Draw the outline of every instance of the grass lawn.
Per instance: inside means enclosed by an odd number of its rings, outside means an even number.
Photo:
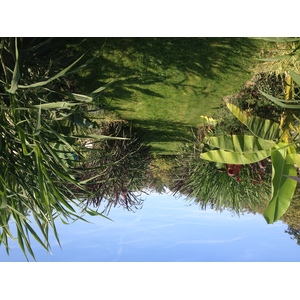
[[[158,154],[175,154],[178,146],[181,142],[188,138],[191,127],[196,128],[200,125],[200,115],[213,116],[222,103],[222,97],[238,92],[252,76],[251,68],[256,63],[255,59],[263,43],[259,40],[244,38],[105,38],[89,38],[80,47],[88,49],[92,55],[96,57],[94,62],[87,71],[81,74],[84,88],[89,91],[96,89],[99,85],[114,81],[101,95],[99,101],[110,111],[114,112],[118,117],[132,122],[133,126],[141,135],[143,141],[152,146],[154,152]]]

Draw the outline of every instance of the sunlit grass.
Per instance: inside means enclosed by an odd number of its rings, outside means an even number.
[[[255,58],[263,42],[254,39],[238,38],[111,38],[109,39],[87,39],[86,44],[98,58],[97,64],[93,65],[89,71],[83,74],[83,85],[89,87],[97,81],[101,83],[107,83],[115,80],[107,90],[103,92],[101,100],[105,101],[107,109],[116,113],[119,117],[132,122],[134,129],[140,131],[144,142],[151,145],[156,154],[172,154],[176,153],[181,142],[189,137],[190,128],[197,128],[201,121],[199,117],[203,115],[212,116],[221,105],[223,97],[234,94],[240,91],[253,74],[251,70],[256,62]]]

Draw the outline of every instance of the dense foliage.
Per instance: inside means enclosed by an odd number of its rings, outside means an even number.
[[[82,157],[82,146],[78,141],[87,138],[100,141],[105,136],[94,134],[97,123],[88,117],[89,108],[93,105],[93,98],[101,89],[97,89],[88,95],[78,93],[76,87],[71,82],[72,76],[66,77],[69,72],[74,72],[81,61],[82,57],[73,58],[73,63],[65,65],[70,60],[65,49],[60,48],[53,39],[34,39],[2,38],[0,45],[0,58],[1,62],[0,79],[0,103],[1,107],[0,122],[1,129],[0,140],[0,201],[1,205],[0,214],[0,243],[4,245],[9,253],[9,239],[15,239],[11,226],[15,227],[18,243],[26,256],[26,249],[34,257],[30,242],[30,236],[34,237],[46,250],[50,251],[49,238],[49,228],[51,226],[58,241],[55,222],[60,219],[64,222],[81,218],[82,206],[79,200],[83,193],[77,194],[73,190],[86,191],[85,186],[86,182],[79,182],[77,170],[78,164],[76,157]],[[33,221],[39,232],[32,228]],[[92,212],[86,207],[83,212]]]
[[[240,167],[235,174],[230,174],[229,170],[225,164],[218,164],[204,160],[199,157],[204,150],[204,141],[208,136],[213,135],[218,126],[210,127],[208,132],[206,124],[200,127],[198,132],[194,134],[194,139],[182,146],[180,155],[176,157],[174,166],[171,171],[172,184],[170,188],[174,195],[185,195],[189,201],[197,202],[203,210],[208,206],[217,210],[229,209],[238,214],[245,212],[257,212],[267,205],[267,197],[270,192],[270,166],[267,166],[263,171],[258,164],[251,164]]]
[[[206,140],[206,151],[200,155],[202,159],[215,162],[219,164],[246,165],[262,162],[263,160],[270,159],[272,166],[272,190],[268,206],[264,212],[264,216],[268,223],[272,223],[280,219],[289,207],[295,191],[297,182],[293,179],[297,177],[297,168],[300,164],[299,154],[298,148],[299,120],[295,111],[300,109],[298,97],[298,93],[300,84],[300,75],[293,70],[296,69],[297,64],[290,64],[291,60],[294,62],[294,57],[299,58],[300,43],[298,38],[290,40],[282,39],[281,42],[286,43],[291,43],[295,44],[288,54],[268,59],[280,63],[270,74],[266,74],[267,79],[275,75],[277,79],[282,80],[284,85],[270,90],[270,95],[259,88],[259,93],[271,104],[269,107],[269,112],[260,117],[254,109],[242,109],[233,103],[227,102],[226,105],[232,114],[245,126],[251,134],[233,135],[224,134],[219,136],[211,137]],[[274,105],[282,111],[279,116],[277,109],[270,109]],[[279,68],[278,72],[278,66],[285,66],[286,69]],[[271,112],[272,118],[266,118]],[[276,93],[279,93],[280,98],[276,97]],[[263,85],[260,83],[263,87],[269,86],[267,84]]]
[[[141,144],[136,134],[132,132],[132,126],[123,122],[115,122],[102,124],[100,133],[109,136],[114,135],[120,139],[109,139],[93,142],[87,141],[87,145],[91,148],[80,167],[81,179],[83,181],[91,179],[85,187],[89,192],[88,204],[92,205],[98,209],[102,203],[104,213],[108,214],[111,208],[117,206],[121,206],[125,209],[130,210],[141,208],[143,201],[141,195],[146,188],[149,182],[149,167],[151,158],[149,148]]]
[[[237,213],[263,211],[268,204],[268,196],[272,195],[266,219],[271,223],[281,217],[289,206],[296,186],[296,165],[300,166],[298,151],[299,119],[299,92],[300,80],[297,56],[300,48],[296,39],[281,56],[269,59],[272,69],[267,66],[256,70],[255,75],[238,93],[224,98],[224,107],[216,110],[215,119],[199,116],[199,99],[208,105],[219,103],[224,93],[236,91],[243,81],[250,76],[242,58],[252,61],[252,54],[257,44],[248,39],[114,39],[109,42],[103,39],[9,38],[1,38],[0,46],[0,242],[9,254],[9,239],[17,240],[26,257],[28,253],[34,257],[29,239],[34,238],[49,252],[49,231],[51,227],[59,243],[56,221],[68,222],[84,218],[85,213],[106,217],[112,207],[121,206],[130,211],[141,208],[143,203],[141,195],[144,189],[164,192],[169,189],[174,195],[182,194],[202,207],[210,206],[218,210],[229,209]],[[102,115],[103,106],[119,113],[116,119],[105,120]],[[181,60],[189,45],[203,49],[198,53],[188,52],[189,61]],[[160,156],[159,153],[174,153],[174,141],[182,146],[176,155]],[[297,237],[298,226],[291,224],[290,230]],[[122,121],[120,111],[132,121]],[[218,82],[217,94],[212,86]],[[242,80],[235,74],[244,73]],[[238,46],[242,51],[231,52]],[[198,87],[199,77],[204,86]],[[172,54],[176,61],[164,54]],[[188,97],[191,102],[181,102]],[[166,86],[169,91],[164,95]],[[188,132],[192,126],[192,135]]]

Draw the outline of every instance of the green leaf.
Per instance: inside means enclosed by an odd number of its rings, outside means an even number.
[[[57,91],[46,88],[45,89],[45,90],[50,92],[65,96],[71,99],[72,99],[86,103],[89,103],[93,101],[93,97],[86,95],[74,93],[69,92],[65,91]]]
[[[92,94],[97,94],[101,92],[111,85],[112,84],[118,80],[117,78],[107,83],[103,86],[102,86],[95,90],[90,93]]]
[[[10,89],[7,90],[8,93],[14,94],[18,88],[18,83],[20,78],[19,63],[18,51],[17,42],[17,38],[15,38],[15,52],[16,60],[14,68],[13,75],[11,83],[11,85]]]
[[[298,153],[293,153],[288,155],[290,156],[294,163],[295,164],[299,167],[300,167],[300,154]]]
[[[296,176],[297,174],[296,170],[294,166],[294,162],[292,158],[288,155],[288,151],[292,148],[290,147],[285,147],[279,148],[279,147],[288,145],[284,144],[282,145],[278,145],[277,149],[271,153],[272,163],[272,197],[270,202],[267,208],[264,212],[264,216],[268,224],[272,224],[281,218],[288,208],[290,204],[294,194],[296,188],[297,182],[286,176]]]
[[[241,153],[235,152],[230,152],[223,150],[213,150],[203,153],[201,153],[200,158],[210,161],[218,163],[233,164],[249,164],[257,162],[262,160],[270,156],[271,154],[271,149],[267,150],[263,150],[254,152]]]
[[[34,108],[45,109],[70,109],[71,107],[81,105],[81,103],[77,102],[74,103],[74,102],[58,101],[60,102],[55,102],[45,103],[37,105],[33,105],[32,107]]]
[[[23,241],[23,237],[20,231],[21,230],[17,230],[17,234],[18,240],[19,245],[27,261],[28,261],[28,257],[26,253]]]
[[[100,87],[92,92],[91,94],[96,94],[106,89],[106,86],[101,86],[103,87]]]
[[[105,218],[109,220],[114,222],[113,220],[106,216],[94,210],[89,209],[91,208],[87,208],[86,207],[85,212],[91,216],[100,216]]]
[[[257,59],[260,61],[278,61],[291,58],[292,54],[287,54],[285,55],[277,56],[269,58],[267,58]]]
[[[24,222],[24,224],[26,227],[26,229],[28,229],[32,235],[36,240],[45,250],[49,251],[49,246],[44,244],[40,238],[34,230],[29,224],[28,222]]]
[[[277,140],[280,136],[281,135],[280,124],[267,119],[264,119],[257,116],[254,116],[247,119],[246,125],[253,134],[258,137],[267,140]]]
[[[79,184],[84,185],[89,182],[94,180],[95,179],[99,177],[98,173],[97,175],[94,176],[83,181],[80,181]]]
[[[27,147],[26,144],[27,146],[26,138],[23,128],[21,126],[17,126],[17,129],[18,135],[20,139],[22,147],[23,153],[24,155],[28,155],[30,153],[27,151]]]
[[[60,77],[64,76],[75,64],[81,60],[84,55],[83,55],[75,61],[70,65],[58,73],[54,76],[50,78],[47,80],[40,82],[28,85],[19,85],[19,88],[26,89],[30,88],[41,87],[46,85],[52,81],[58,79]]]
[[[1,201],[0,209],[6,208],[7,206],[7,200],[6,193],[2,196]]]
[[[262,150],[266,150],[271,149],[276,143],[270,140],[266,140],[250,135],[234,135],[230,136],[226,135],[221,135],[223,136],[218,136],[209,138],[208,142],[209,146],[232,152],[244,153],[247,152],[254,152]]]
[[[95,134],[90,134],[86,135],[73,135],[69,137],[78,138],[92,139],[99,140],[106,139],[123,140],[130,140],[130,138],[115,137],[103,135]]]
[[[279,123],[273,122],[270,120],[261,118],[257,116],[251,116],[253,117],[248,116],[246,112],[245,112],[235,105],[231,103],[226,103],[226,104],[228,108],[239,121],[243,124],[248,127],[248,128],[252,133],[258,137],[269,140],[274,140],[279,138],[281,133],[280,131],[280,127]]]
[[[283,108],[298,109],[300,109],[300,104],[297,105],[293,104],[289,104],[287,103],[292,103],[295,101],[291,100],[284,100],[277,98],[265,93],[264,92],[260,90],[260,93],[267,98],[273,102],[277,105]]]
[[[46,244],[47,250],[50,249],[49,239],[48,234],[48,228],[47,226],[43,226],[40,220],[41,217],[39,215],[36,211],[32,213],[33,216],[35,221],[44,237],[45,242]]]
[[[296,73],[292,70],[290,70],[289,73],[292,78],[299,87],[300,85],[300,75]]]
[[[41,128],[41,107],[40,105],[37,119],[37,121],[35,129],[34,135],[36,135],[40,134]]]
[[[237,106],[229,102],[227,102],[226,105],[227,107],[232,113],[242,124],[246,125],[248,117],[246,113]]]

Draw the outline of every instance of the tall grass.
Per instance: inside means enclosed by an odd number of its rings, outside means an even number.
[[[50,252],[49,231],[51,227],[58,242],[59,238],[56,228],[56,222],[60,220],[67,223],[71,220],[83,219],[83,213],[98,214],[83,205],[80,200],[86,190],[85,185],[88,180],[81,182],[76,178],[77,174],[78,158],[82,157],[81,153],[82,147],[78,140],[86,138],[98,140],[106,137],[94,134],[97,124],[87,117],[89,108],[93,103],[93,97],[101,88],[87,95],[69,91],[64,88],[64,77],[71,72],[75,71],[82,59],[82,56],[61,70],[59,61],[46,60],[44,55],[37,55],[37,51],[51,46],[50,40],[44,40],[34,45],[18,38],[6,38],[1,40],[0,47],[0,60],[2,69],[0,71],[0,215],[0,244],[4,245],[8,254],[10,253],[9,239],[17,241],[25,256],[28,260],[28,254],[35,258],[30,239],[35,238],[44,249]],[[16,227],[16,237],[12,233],[12,226]],[[35,222],[38,231],[33,229],[32,221]],[[73,193],[76,189],[83,192],[79,194]]]
[[[93,151],[89,151],[85,161],[82,165],[83,172],[82,179],[83,181],[87,179],[92,178],[86,185],[86,187],[92,195],[87,201],[87,203],[97,208],[97,210],[102,209],[102,213],[108,215],[112,207],[121,206],[128,211],[132,211],[142,207],[143,201],[141,196],[149,183],[150,148],[141,144],[137,135],[132,130],[132,126],[121,121],[102,125],[101,131],[107,136],[113,135],[121,139],[103,140],[92,143]]]

